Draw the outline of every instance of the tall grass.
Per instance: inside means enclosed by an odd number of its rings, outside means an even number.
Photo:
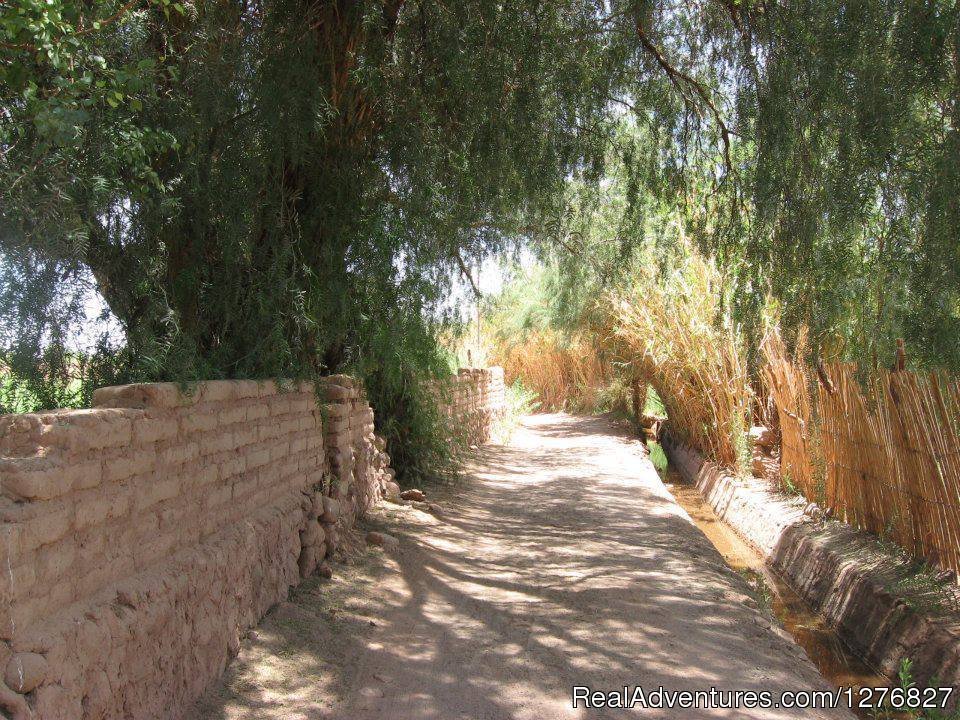
[[[505,406],[503,414],[495,421],[491,436],[495,442],[504,443],[508,442],[524,417],[538,411],[540,406],[536,393],[524,386],[520,379],[505,386]]]
[[[568,295],[558,292],[548,268],[529,272],[510,284],[489,307],[484,335],[490,361],[503,367],[508,384],[519,381],[536,393],[542,409],[581,412],[611,411],[633,414],[643,413],[648,384],[662,401],[674,434],[717,461],[732,466],[746,459],[746,420],[751,396],[740,341],[731,323],[718,271],[690,248],[673,271],[658,275],[655,263],[639,264],[632,283],[606,293],[603,300],[567,307]]]
[[[471,325],[461,345],[472,349],[473,354],[484,354],[488,362],[504,367],[506,383],[512,384],[519,380],[526,389],[536,393],[541,409],[547,411],[568,410],[578,412],[591,412],[603,404],[605,399],[600,395],[613,376],[601,346],[583,318],[584,300],[575,293],[571,293],[555,266],[539,265],[531,268],[514,267],[512,276],[497,296],[488,299],[482,308],[479,334],[475,323]]]
[[[721,277],[715,265],[692,252],[672,271],[658,276],[653,268],[646,268],[631,287],[608,293],[605,303],[610,329],[610,346],[622,362],[626,372],[652,385],[667,411],[671,433],[721,464],[733,467],[741,466],[747,458],[746,428],[751,396],[746,365],[740,339],[732,323],[722,289]]]
[[[510,384],[521,380],[524,387],[536,393],[541,409],[549,411],[565,410],[590,411],[597,409],[601,399],[601,394],[610,379],[610,372],[601,358],[599,349],[588,337],[580,336],[566,337],[559,332],[547,329],[529,333],[518,342],[496,346],[491,357],[504,368],[506,382]]]
[[[90,378],[100,377],[95,373],[97,369],[91,359],[81,354],[64,355],[66,362],[60,367],[52,370],[45,366],[37,367],[34,372],[26,376],[16,372],[0,358],[0,414],[26,413],[52,408],[77,408],[88,404],[92,390]]]

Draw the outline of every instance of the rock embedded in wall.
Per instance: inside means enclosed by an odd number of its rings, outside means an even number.
[[[7,662],[3,678],[7,686],[18,694],[25,694],[34,690],[47,678],[48,666],[46,659],[42,654],[27,652],[12,654]]]
[[[389,479],[384,482],[384,497],[391,502],[395,503],[399,503],[400,501],[401,490],[399,485],[391,479]]]
[[[754,477],[767,480],[776,483],[780,483],[780,453],[776,432],[764,426],[752,426],[749,431],[748,436],[751,442],[751,472]]]
[[[366,537],[366,541],[369,545],[378,546],[388,551],[396,551],[399,547],[400,543],[398,539],[390,534],[378,531],[372,531],[367,533]]]

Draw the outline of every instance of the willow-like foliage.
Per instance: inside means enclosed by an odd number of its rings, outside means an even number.
[[[604,286],[630,268],[642,245],[684,236],[712,255],[735,290],[740,318],[748,327],[768,293],[780,301],[787,326],[811,325],[814,349],[828,343],[849,355],[885,356],[895,336],[905,335],[916,361],[959,367],[958,26],[956,3],[943,0],[832,0],[788,4],[748,0],[507,0],[230,0],[223,2],[13,0],[0,4],[0,326],[6,378],[40,405],[83,402],[93,384],[133,379],[290,376],[352,371],[362,374],[392,433],[391,448],[398,457],[431,456],[441,445],[417,388],[418,379],[445,369],[437,339],[450,280],[483,258],[531,240],[544,255],[564,256],[571,289]],[[118,327],[106,334],[85,320],[83,290],[97,290]],[[584,228],[599,207],[609,216],[601,233]],[[80,325],[96,352],[71,350]],[[655,232],[679,221],[685,232]]]
[[[902,0],[858,1],[828,0],[821,2],[752,5],[744,21],[750,24],[759,78],[741,91],[751,112],[744,114],[753,148],[750,167],[757,222],[742,238],[743,257],[753,284],[767,285],[783,301],[784,319],[794,328],[806,323],[814,329],[815,342],[841,343],[855,359],[892,362],[896,337],[905,337],[914,359],[925,364],[960,368],[960,204],[960,11],[954,1]]]
[[[61,19],[39,32],[18,17],[46,18],[42,3],[4,3],[2,53],[15,64],[3,76],[2,170],[9,192],[1,215],[5,362],[20,384],[61,387],[36,399],[41,406],[64,400],[79,370],[81,403],[90,386],[104,379],[197,379],[215,377],[310,377],[339,370],[361,373],[390,435],[393,455],[413,469],[442,454],[442,438],[417,386],[420,380],[447,369],[435,335],[450,278],[484,255],[502,249],[515,228],[537,222],[562,194],[565,177],[602,152],[608,77],[604,45],[594,38],[597,19],[589,2],[527,2],[510,9],[488,1],[446,4],[390,2],[269,0],[172,5],[54,3]],[[82,302],[67,303],[87,285],[97,288],[122,328],[122,340],[105,336],[101,356],[118,360],[97,378],[88,371],[87,355],[72,352],[66,339],[83,314]],[[102,97],[98,88],[137,72],[135,86]],[[90,66],[89,92],[74,88],[78,67],[58,51]],[[57,99],[61,87],[77,95],[66,116]],[[51,113],[60,118],[52,129],[42,123]],[[131,164],[129,146],[143,162]]]

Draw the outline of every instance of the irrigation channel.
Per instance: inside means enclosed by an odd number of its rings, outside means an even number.
[[[651,456],[666,487],[719,552],[730,567],[745,577],[752,588],[759,604],[769,610],[778,622],[803,649],[825,679],[834,686],[873,687],[889,686],[889,680],[873,670],[851,652],[822,616],[810,608],[792,588],[766,565],[761,554],[742,538],[718,516],[696,487],[683,479],[682,475],[670,465],[658,444],[650,441]],[[878,716],[865,710],[852,709],[854,713],[867,720],[872,720]]]

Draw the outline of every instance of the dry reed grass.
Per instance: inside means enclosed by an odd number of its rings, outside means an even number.
[[[632,376],[653,386],[665,405],[671,433],[723,465],[738,466],[745,460],[747,419],[751,395],[747,372],[738,337],[727,316],[721,290],[721,279],[714,265],[697,255],[691,255],[680,270],[665,279],[647,276],[630,291],[611,294],[606,303],[611,331],[611,345]]]
[[[506,381],[512,383],[519,378],[524,387],[537,393],[541,409],[547,411],[570,409],[589,411],[597,409],[600,394],[611,378],[610,369],[604,361],[597,345],[585,336],[565,337],[554,331],[545,330],[528,333],[522,342],[494,348],[491,353],[492,360],[503,367]]]
[[[856,364],[833,363],[814,373],[788,356],[778,336],[771,335],[764,348],[782,431],[783,471],[792,475],[797,486],[807,497],[822,502],[839,519],[892,541],[911,554],[945,568],[960,570],[960,381],[940,373],[920,374],[903,370],[874,370],[861,382]],[[815,407],[805,389],[816,383]]]

